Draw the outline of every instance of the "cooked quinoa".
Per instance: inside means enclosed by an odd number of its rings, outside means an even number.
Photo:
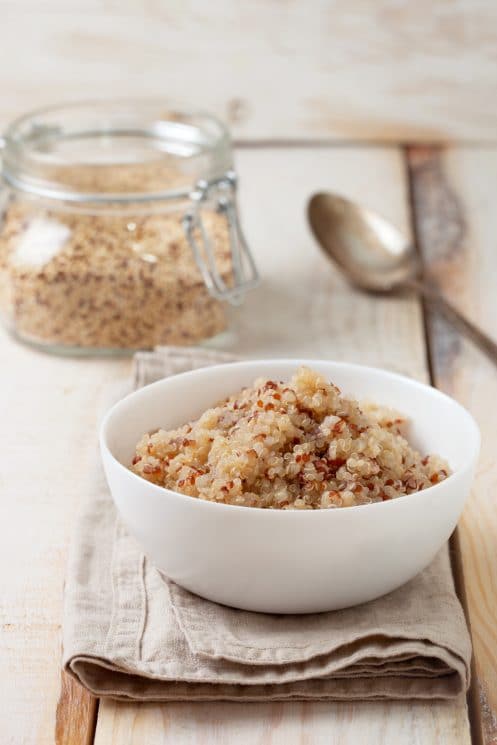
[[[156,484],[193,497],[234,505],[275,509],[315,509],[353,506],[389,500],[427,488],[445,479],[450,473],[448,464],[436,454],[423,456],[413,449],[404,436],[407,420],[396,412],[374,404],[362,404],[341,394],[340,390],[316,372],[302,366],[288,383],[263,378],[202,414],[197,420],[171,431],[160,430],[143,436],[138,444],[131,468],[135,473]]]

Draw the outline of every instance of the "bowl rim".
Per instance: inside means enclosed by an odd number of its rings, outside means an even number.
[[[101,453],[107,454],[117,467],[129,477],[162,497],[173,497],[181,501],[187,500],[189,504],[197,504],[199,509],[219,509],[240,512],[271,515],[308,515],[307,519],[318,519],[316,515],[347,515],[356,514],[359,509],[363,515],[366,510],[397,509],[406,501],[410,503],[420,498],[425,498],[446,487],[451,480],[465,473],[476,465],[479,456],[481,444],[481,434],[478,424],[470,412],[461,404],[453,398],[435,387],[399,373],[377,367],[342,361],[302,358],[270,358],[241,360],[206,366],[165,377],[133,391],[115,403],[105,414],[100,424],[99,439]],[[115,457],[107,442],[108,429],[113,418],[122,406],[133,397],[150,388],[159,388],[178,378],[196,377],[200,373],[208,371],[221,373],[226,367],[251,368],[262,364],[269,366],[273,364],[286,364],[296,366],[331,365],[336,368],[351,369],[383,376],[387,379],[399,380],[435,397],[445,399],[466,419],[468,430],[471,434],[467,457],[463,465],[449,475],[445,480],[425,489],[395,499],[343,508],[306,510],[282,510],[221,503],[193,497],[161,486],[148,481],[132,471]],[[288,517],[284,519],[296,519]]]

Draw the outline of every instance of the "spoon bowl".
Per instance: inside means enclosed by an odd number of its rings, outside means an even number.
[[[363,208],[347,199],[331,193],[318,193],[310,199],[308,207],[308,218],[315,237],[323,250],[346,274],[351,282],[363,290],[378,292],[390,291],[404,284],[418,275],[420,267],[414,247],[397,228],[378,214]]]

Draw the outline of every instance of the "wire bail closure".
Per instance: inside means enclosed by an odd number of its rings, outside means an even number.
[[[240,303],[246,291],[256,286],[259,282],[259,276],[254,259],[243,234],[238,216],[236,201],[237,176],[231,169],[221,177],[211,181],[199,180],[190,195],[193,205],[183,218],[183,228],[195,260],[209,293],[217,299],[227,301],[234,305]],[[229,240],[231,252],[233,283],[228,285],[219,272],[214,255],[212,243],[206,231],[202,217],[202,207],[208,201],[213,203],[217,212],[225,216],[228,228]],[[200,237],[200,242],[196,236],[196,232]]]

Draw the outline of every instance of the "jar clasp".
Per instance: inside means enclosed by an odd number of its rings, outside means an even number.
[[[233,304],[238,304],[246,291],[259,284],[259,277],[255,262],[241,229],[236,202],[237,177],[234,171],[228,171],[221,177],[211,181],[199,180],[190,195],[193,206],[183,217],[183,227],[195,260],[207,288],[211,295],[220,300],[226,300]],[[228,284],[221,275],[215,259],[212,242],[207,233],[202,217],[202,208],[208,202],[213,205],[216,211],[225,216],[227,224],[232,265],[232,281]]]

